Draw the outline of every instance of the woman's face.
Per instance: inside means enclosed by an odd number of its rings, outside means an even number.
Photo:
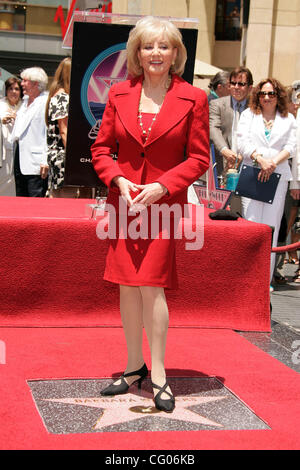
[[[16,105],[20,99],[21,91],[19,86],[18,83],[13,83],[7,90],[7,98],[10,104],[12,105]]]
[[[271,83],[267,83],[262,86],[262,87],[259,93],[259,103],[263,112],[274,113],[277,107],[277,102],[278,102],[276,93]]]
[[[167,39],[165,35],[161,35],[156,39],[147,41],[141,44],[141,46],[138,52],[138,56],[141,66],[146,74],[155,75],[157,76],[167,74],[169,73],[170,68],[175,61],[177,54],[177,49],[173,47]]]

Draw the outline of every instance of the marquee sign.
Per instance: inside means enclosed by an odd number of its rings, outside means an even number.
[[[71,20],[72,16],[74,12],[79,10],[79,8],[75,8],[77,0],[72,0],[70,7],[68,11],[66,21],[65,21],[64,17],[63,8],[61,5],[57,7],[56,13],[54,18],[54,22],[56,22],[60,19],[61,29],[62,39],[64,39],[66,33]],[[112,12],[112,4],[111,0],[109,3],[107,0],[103,2],[101,8],[93,8],[88,10],[91,12],[100,12],[98,11],[110,13]]]

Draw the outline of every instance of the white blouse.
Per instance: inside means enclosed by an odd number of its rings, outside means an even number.
[[[296,155],[296,120],[291,113],[286,117],[282,117],[277,111],[269,140],[265,134],[265,128],[262,114],[255,114],[248,108],[241,114],[237,130],[237,140],[238,152],[242,155],[244,164],[253,165],[251,156],[254,151],[260,154],[266,159],[271,159],[275,158],[277,154],[283,150],[287,150],[293,160]],[[293,180],[289,164],[288,159],[277,165],[276,172],[281,174],[283,180]]]

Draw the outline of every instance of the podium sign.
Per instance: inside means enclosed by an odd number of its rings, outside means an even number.
[[[120,15],[96,13],[88,15],[84,12],[76,12],[67,32],[64,43],[64,47],[70,47],[72,37],[72,63],[67,145],[66,152],[65,185],[71,185],[93,187],[100,187],[101,183],[92,167],[90,148],[97,136],[111,85],[117,82],[126,80],[128,76],[127,68],[126,45],[129,33],[134,24],[120,24]],[[188,54],[188,58],[183,78],[189,82],[193,82],[197,37],[197,29],[195,29],[195,20],[187,21],[180,19],[180,24],[188,24],[189,28],[180,28]],[[140,17],[129,18],[131,23],[135,23]],[[118,21],[113,16],[117,16]]]
[[[229,202],[232,193],[228,190],[224,189],[219,189],[217,188],[213,190],[208,190],[207,185],[195,184],[193,186],[197,196],[200,204],[207,208],[216,210],[221,209],[225,209]]]
[[[219,209],[225,209],[229,202],[232,193],[230,190],[224,189],[218,187],[218,181],[216,169],[215,157],[214,148],[211,144],[210,159],[210,164],[206,174],[206,184],[202,183],[194,184],[193,187],[198,198],[200,204],[207,208],[218,210]]]

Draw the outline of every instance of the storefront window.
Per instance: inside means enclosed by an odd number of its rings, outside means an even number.
[[[0,30],[15,31],[24,31],[44,33],[53,33],[51,25],[58,28],[57,24],[54,19],[56,9],[61,6],[67,13],[69,4],[69,0],[0,0]],[[38,18],[38,22],[37,24],[36,18]]]
[[[25,31],[26,11],[26,1],[19,0],[18,2],[10,1],[0,1],[0,29],[5,30]]]
[[[68,8],[68,0],[27,0],[27,4],[28,3],[32,5],[48,6],[52,6],[57,7],[61,5],[64,8]]]
[[[66,22],[69,10],[82,9],[93,9],[98,8],[102,11],[111,11],[112,2],[105,0],[101,2],[94,0],[6,0],[0,0],[0,30],[15,31],[23,31],[44,34],[56,34],[60,31],[59,20]]]
[[[231,41],[239,41],[241,38],[241,0],[217,0],[216,20],[215,27],[215,32],[216,40]]]

